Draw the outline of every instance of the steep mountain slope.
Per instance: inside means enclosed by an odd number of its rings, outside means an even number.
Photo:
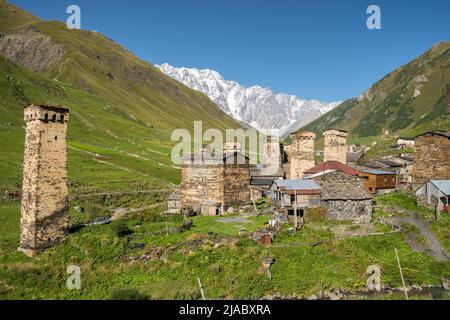
[[[68,30],[64,23],[51,21],[45,22],[30,16],[20,9],[2,1],[0,5],[0,35],[0,53],[12,61],[49,77],[71,85],[84,91],[99,95],[118,105],[122,110],[158,129],[168,132],[176,128],[192,128],[194,120],[202,120],[205,127],[214,127],[220,129],[239,126],[233,119],[224,113],[204,95],[183,85],[167,76],[148,63],[140,60],[124,48],[98,33],[80,30]]]
[[[386,130],[391,133],[414,132],[432,129],[450,129],[449,121],[445,117],[445,108],[446,84],[450,84],[450,42],[441,42],[416,59],[390,73],[375,84],[358,98],[347,100],[335,109],[304,127],[303,130],[311,130],[317,133],[321,133],[326,129],[332,127],[347,129],[354,135],[363,137],[381,135]]]
[[[141,61],[125,49],[98,33],[67,29],[64,24],[57,22],[43,22],[20,9],[0,0],[0,192],[5,189],[19,188],[21,183],[24,135],[23,106],[32,103],[66,106],[70,108],[69,135],[69,177],[72,185],[71,192],[78,193],[115,190],[126,191],[166,189],[179,181],[179,169],[173,165],[170,155],[173,144],[170,140],[172,130],[178,128],[193,130],[193,121],[202,120],[204,129],[213,127],[220,129],[241,127],[238,123],[222,111],[206,96],[170,78],[148,63]]]
[[[246,88],[234,81],[225,80],[218,72],[209,69],[201,70],[193,68],[176,68],[166,63],[166,64],[156,66],[163,72],[191,88],[202,92],[207,95],[224,111],[235,119],[243,122],[257,129],[266,134],[271,134],[281,136],[287,136],[292,130],[308,123],[322,115],[337,106],[340,102],[326,103],[315,100],[302,100],[293,95],[283,94],[274,94],[270,89],[257,86]]]

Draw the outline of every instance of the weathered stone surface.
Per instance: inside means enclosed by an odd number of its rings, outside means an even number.
[[[214,203],[221,204],[225,211],[230,207],[237,208],[250,202],[250,166],[247,159],[246,163],[230,162],[226,161],[227,156],[221,161],[215,161],[215,163],[210,163],[206,162],[198,164],[186,162],[182,165],[181,200],[181,209],[192,208],[199,213],[203,204],[208,203]]]
[[[315,166],[315,162],[314,143],[316,135],[311,132],[296,132],[291,134],[292,144],[284,149],[288,156],[289,162],[289,168],[286,173],[287,179],[296,179],[303,178],[303,172]]]
[[[327,211],[325,215],[325,219],[337,220],[341,220],[354,221],[358,223],[363,223],[370,222],[372,217],[372,211],[371,200],[334,200],[332,201],[326,201],[327,205]]]
[[[429,132],[416,137],[415,144],[414,161],[412,171],[412,191],[415,192],[427,182],[431,179],[445,180],[450,179],[450,133],[434,132]]]
[[[324,162],[329,161],[338,161],[345,164],[347,163],[347,132],[340,130],[331,129],[324,132]]]
[[[0,38],[0,53],[12,61],[34,71],[46,71],[61,61],[65,53],[64,47],[54,41],[48,36],[42,33],[34,27],[26,27],[16,33],[7,34],[1,37]]]
[[[69,228],[68,211],[68,184],[67,161],[67,126],[69,110],[64,108],[37,106],[31,105],[25,109],[26,132],[25,145],[21,218],[21,237],[19,250],[31,255],[51,247],[64,239]]]

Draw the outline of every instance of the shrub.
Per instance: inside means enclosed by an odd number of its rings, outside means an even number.
[[[311,222],[319,222],[324,220],[325,218],[326,209],[324,206],[320,206],[315,208],[310,208],[306,209],[305,217],[306,223]]]
[[[112,229],[115,235],[119,237],[130,235],[132,232],[128,227],[128,226],[125,220],[124,219],[120,219],[113,222],[112,227]]]

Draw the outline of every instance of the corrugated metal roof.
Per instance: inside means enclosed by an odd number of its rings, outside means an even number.
[[[279,187],[283,187],[287,189],[288,190],[300,190],[304,189],[309,190],[320,190],[320,186],[311,180],[299,179],[293,179],[291,180],[276,180],[273,182],[279,186]]]
[[[390,172],[381,170],[377,170],[373,169],[374,170],[368,169],[363,169],[365,170],[360,170],[360,172],[372,174],[377,175],[394,175],[397,173],[393,172]]]
[[[431,180],[431,184],[432,183],[446,195],[450,195],[450,180]]]

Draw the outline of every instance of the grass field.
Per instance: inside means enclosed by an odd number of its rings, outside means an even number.
[[[207,298],[259,298],[271,294],[306,296],[325,290],[340,288],[350,291],[364,289],[367,277],[365,273],[368,265],[377,264],[382,267],[382,283],[395,288],[401,286],[394,249],[398,248],[406,281],[410,285],[439,285],[441,277],[450,277],[450,266],[449,262],[437,263],[431,256],[415,252],[409,247],[402,234],[395,234],[367,237],[336,239],[330,229],[336,222],[312,222],[294,236],[290,235],[286,225],[276,236],[273,245],[269,247],[259,246],[246,236],[238,236],[241,229],[252,231],[262,227],[270,216],[249,216],[245,224],[240,221],[224,223],[220,217],[193,217],[193,227],[182,232],[169,231],[183,222],[182,216],[162,216],[163,207],[132,214],[126,218],[126,228],[131,232],[126,236],[118,236],[115,224],[85,227],[73,232],[64,243],[42,254],[37,258],[28,258],[14,250],[18,247],[20,206],[19,202],[4,202],[0,207],[0,299],[109,299],[113,297],[129,298],[137,294],[140,298],[159,299],[199,299],[200,295],[196,281],[197,277],[201,278]],[[66,268],[71,264],[81,266],[82,290],[70,290],[66,288]],[[271,257],[276,260],[271,270],[273,280],[258,272],[263,257]],[[159,248],[161,253],[158,259],[130,263],[130,257],[138,257]],[[402,204],[405,199],[393,199],[388,196],[382,199]],[[71,210],[72,220],[76,220],[79,213]]]

